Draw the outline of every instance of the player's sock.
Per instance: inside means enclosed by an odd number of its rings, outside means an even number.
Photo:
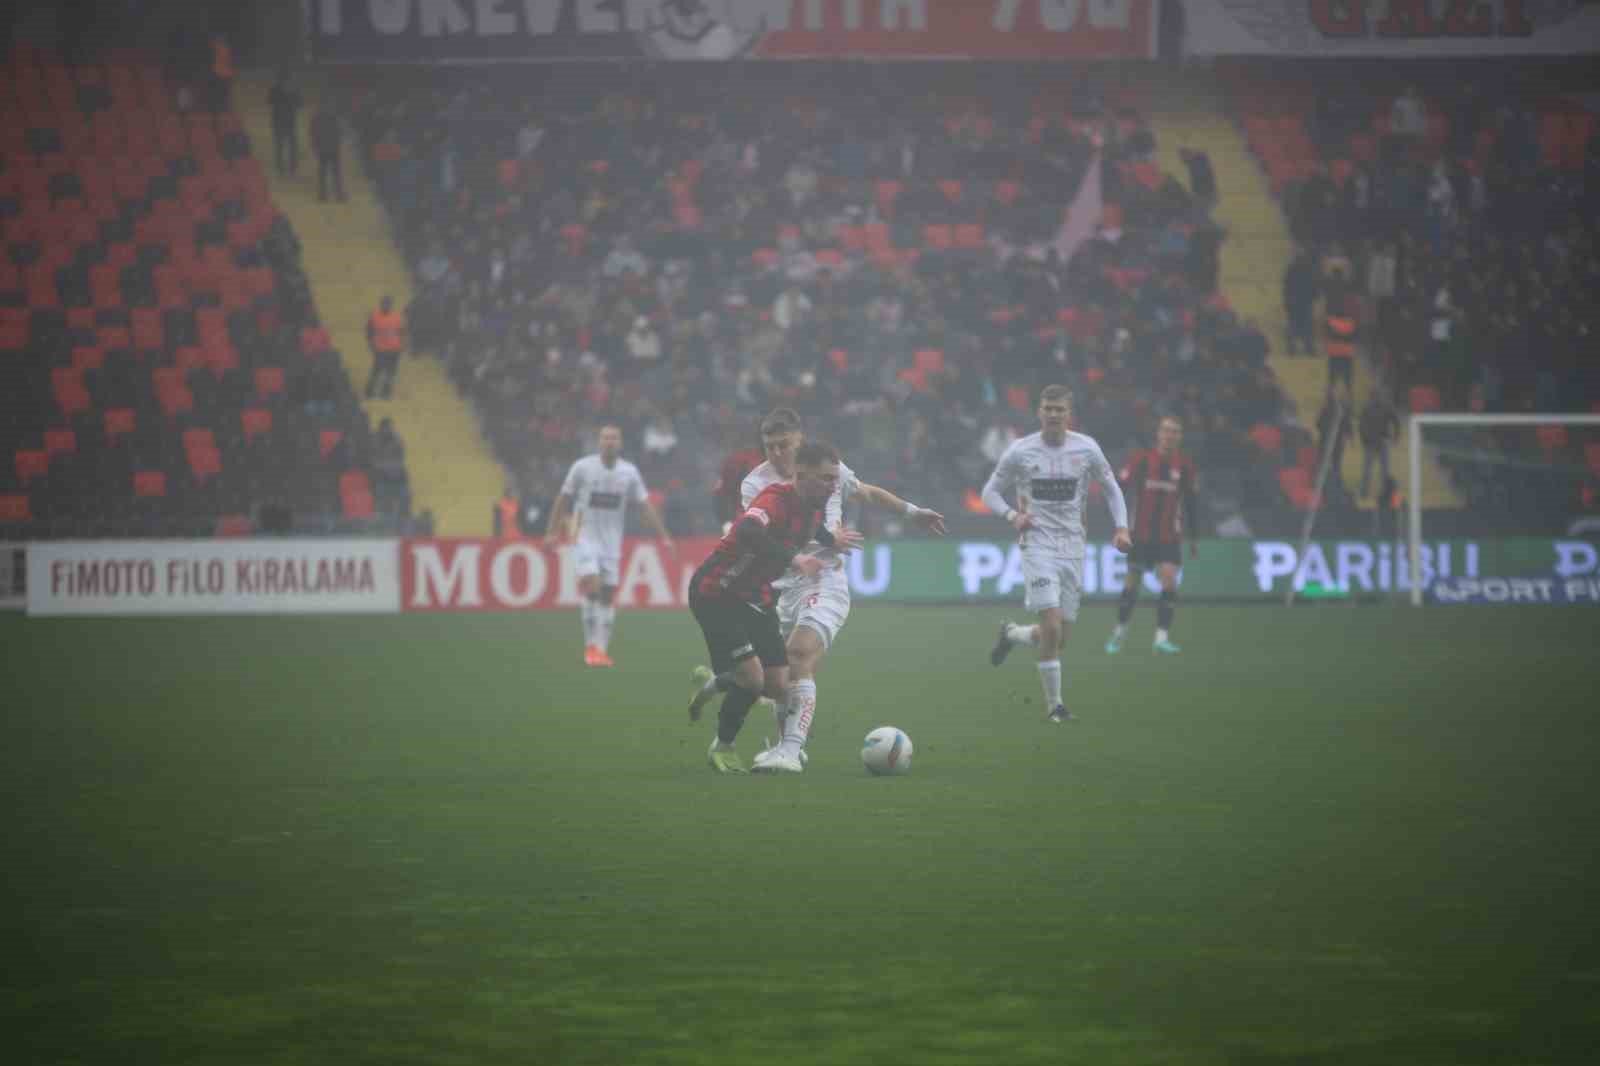
[[[733,687],[725,696],[719,711],[717,732],[719,741],[726,746],[735,742],[745,719],[760,694],[742,687]]]
[[[1134,610],[1138,595],[1138,587],[1136,582],[1132,588],[1124,587],[1121,594],[1118,611],[1118,624],[1119,636],[1124,635],[1128,623]]]
[[[1046,708],[1053,709],[1061,703],[1061,665],[1059,659],[1040,660],[1037,665]]]
[[[585,649],[596,645],[597,616],[598,604],[593,600],[586,598],[580,601],[580,615],[584,636]]]
[[[1158,606],[1158,640],[1166,640],[1168,631],[1172,625],[1175,613],[1176,589],[1162,589]]]
[[[792,681],[788,687],[787,704],[789,712],[779,748],[784,754],[797,756],[804,746],[814,716],[816,704],[816,687],[813,679]]]
[[[1113,639],[1120,642],[1126,635],[1128,628],[1127,622],[1119,622],[1114,628]]]
[[[1008,624],[1006,628],[1006,638],[1014,644],[1038,645],[1038,625],[1025,626],[1016,624]]]
[[[595,644],[604,652],[608,651],[609,643],[613,632],[617,607],[597,602],[596,606]]]

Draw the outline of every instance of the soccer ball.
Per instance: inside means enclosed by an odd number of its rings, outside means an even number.
[[[873,729],[864,740],[861,756],[864,766],[873,775],[900,775],[910,772],[914,747],[908,735],[896,727],[886,726]]]

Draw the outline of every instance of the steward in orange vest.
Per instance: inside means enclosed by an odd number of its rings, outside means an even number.
[[[384,295],[378,309],[372,312],[367,323],[367,337],[374,361],[365,389],[366,398],[391,398],[401,352],[404,346],[405,323],[401,313],[394,310],[392,297]]]

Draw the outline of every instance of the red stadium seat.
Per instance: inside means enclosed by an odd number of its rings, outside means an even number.
[[[1569,440],[1569,434],[1566,426],[1559,424],[1547,424],[1538,426],[1536,432],[1538,441],[1542,450],[1549,454],[1561,451],[1567,447]]]
[[[1279,427],[1264,423],[1258,423],[1249,430],[1249,438],[1266,454],[1270,456],[1276,455],[1282,447],[1282,432]]]
[[[252,408],[241,411],[241,425],[247,441],[271,431],[273,424],[272,412],[266,409]]]
[[[893,218],[895,203],[903,188],[902,182],[893,180],[880,180],[876,182],[875,195],[879,209],[885,217]]]
[[[44,434],[45,452],[52,457],[59,453],[71,454],[76,452],[76,435],[72,429],[47,429]]]
[[[285,383],[284,370],[280,367],[262,367],[255,370],[254,378],[257,397],[266,399],[283,392]]]
[[[0,495],[0,523],[23,523],[31,521],[30,497],[25,494],[13,493]]]
[[[1410,388],[1408,392],[1409,407],[1412,413],[1426,413],[1439,411],[1442,404],[1440,392],[1437,387],[1429,385],[1418,385]]]
[[[249,537],[253,531],[253,526],[248,515],[240,514],[221,515],[217,520],[214,533],[218,537]]]
[[[943,374],[945,370],[945,359],[944,352],[939,349],[919,349],[914,354],[914,367],[926,375],[936,375]]]
[[[117,408],[108,410],[104,414],[104,428],[107,439],[114,441],[120,434],[131,433],[136,429],[136,416],[133,408]]]
[[[49,468],[49,453],[42,449],[25,449],[14,452],[14,467],[18,481],[25,485],[34,479],[47,476]]]
[[[134,474],[133,484],[135,496],[143,498],[150,497],[164,497],[167,491],[166,474],[160,471],[139,471]]]
[[[333,429],[324,429],[319,432],[319,451],[322,458],[327,459],[342,439],[343,435],[341,431]]]
[[[947,224],[930,224],[923,227],[923,246],[930,250],[945,250],[951,248],[955,242],[952,227]]]
[[[956,248],[971,249],[980,249],[986,247],[986,241],[984,228],[981,224],[971,223],[965,223],[954,226],[954,244]]]
[[[346,517],[355,518],[371,518],[375,512],[374,503],[369,481],[365,473],[360,470],[350,470],[341,474],[339,480],[342,508]]]

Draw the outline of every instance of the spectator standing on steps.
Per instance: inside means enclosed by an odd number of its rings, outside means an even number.
[[[298,153],[297,120],[302,103],[301,95],[289,85],[287,71],[281,71],[269,95],[273,132],[275,160],[279,175],[293,176],[297,173]]]
[[[373,311],[367,323],[367,339],[372,352],[373,364],[365,389],[366,398],[390,399],[404,343],[405,327],[403,314],[394,309],[392,296],[384,295],[381,300],[379,308]]]
[[[330,185],[334,195],[340,202],[346,199],[342,178],[341,141],[342,135],[340,119],[334,114],[328,101],[324,99],[311,123],[311,137],[318,164],[318,200],[325,202],[329,199]]]

